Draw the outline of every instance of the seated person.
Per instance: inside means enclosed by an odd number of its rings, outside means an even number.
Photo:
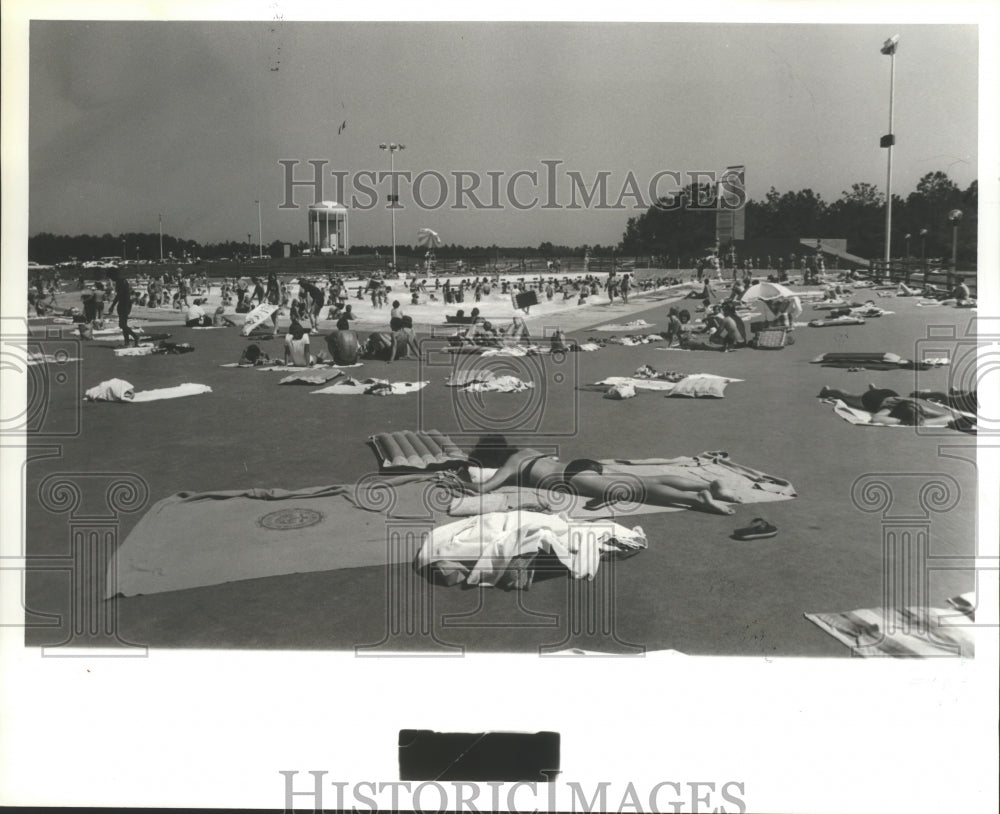
[[[667,323],[667,327],[665,331],[661,332],[661,336],[667,341],[667,347],[670,347],[674,340],[680,341],[683,333],[683,326],[680,319],[677,307],[671,307],[668,312]]]
[[[357,319],[356,315],[352,312],[352,306],[348,303],[340,315],[336,324],[336,330],[350,330],[350,321]]]
[[[552,353],[559,353],[569,351],[575,347],[576,343],[575,341],[567,339],[565,334],[561,328],[558,326],[550,338],[550,348]]]
[[[285,364],[301,367],[310,367],[316,362],[310,351],[309,330],[298,322],[293,322],[290,326],[285,338],[285,349],[284,354]]]
[[[732,350],[737,346],[745,343],[741,327],[737,322],[737,315],[735,307],[732,303],[727,302],[722,305],[722,320],[715,338],[723,347],[724,351]]]
[[[395,350],[395,341],[391,333],[381,332],[370,333],[363,345],[361,353],[361,358],[368,359],[377,359],[385,361],[390,361],[394,354]]]
[[[225,307],[221,305],[216,308],[212,318],[212,324],[216,327],[237,327],[236,323],[225,316]]]
[[[956,305],[960,307],[967,307],[975,303],[971,299],[970,292],[968,287],[964,280],[961,280],[952,291],[951,295],[956,301]]]
[[[188,327],[207,327],[213,325],[213,318],[209,317],[201,306],[203,300],[196,298],[190,306],[186,309],[185,316],[185,325]]]
[[[875,424],[919,426],[932,419],[949,418],[947,426],[956,429],[969,429],[970,420],[951,407],[922,397],[901,397],[892,389],[876,388],[874,384],[869,384],[869,389],[861,395],[854,395],[824,386],[819,393],[818,398],[830,398],[842,400],[848,407],[865,411],[871,414],[871,422]]]
[[[480,345],[496,345],[499,341],[499,334],[494,328],[491,322],[485,321],[480,324],[476,324],[471,330],[471,339],[473,343]]]
[[[243,365],[248,365],[261,366],[271,363],[268,354],[264,353],[257,344],[250,344],[244,350],[239,360],[238,364]]]
[[[588,506],[595,508],[605,504],[610,496],[621,491],[622,479],[604,474],[603,465],[596,460],[577,459],[565,464],[553,456],[529,448],[519,449],[510,445],[503,435],[482,436],[470,456],[470,461],[487,468],[496,468],[497,472],[483,483],[463,484],[467,492],[484,494],[508,485],[561,490],[590,499]],[[652,505],[675,506],[680,505],[726,515],[733,514],[734,510],[720,501],[735,503],[741,502],[737,496],[727,491],[719,480],[709,483],[670,475],[629,477],[632,492],[627,499]]]

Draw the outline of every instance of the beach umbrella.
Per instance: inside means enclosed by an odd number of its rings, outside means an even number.
[[[800,315],[803,311],[799,296],[786,287],[779,284],[768,282],[761,282],[752,286],[744,293],[742,300],[748,302],[755,301],[765,306],[772,315],[779,313],[781,309],[786,308],[792,319]]]
[[[429,249],[433,249],[442,245],[441,239],[438,233],[428,228],[421,228],[418,232],[418,244]]]
[[[767,281],[763,281],[755,284],[748,289],[742,296],[742,300],[747,302],[755,300],[767,299],[771,299],[779,297],[796,297],[795,293],[783,285]]]

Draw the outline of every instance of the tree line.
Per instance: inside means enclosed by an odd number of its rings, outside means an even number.
[[[868,258],[880,258],[884,251],[885,195],[873,184],[857,183],[830,204],[811,189],[779,193],[773,186],[760,201],[748,200],[745,207],[745,232],[748,242],[759,239],[846,238],[849,252]],[[616,246],[567,246],[544,242],[535,247],[466,246],[452,243],[436,248],[437,257],[459,259],[466,255],[512,258],[584,256],[588,251],[594,257],[653,255],[686,258],[699,255],[715,242],[715,211],[688,206],[699,195],[711,197],[712,189],[693,185],[679,193],[679,200],[664,199],[641,215],[629,218],[622,239]],[[977,256],[978,186],[976,180],[962,190],[942,171],[927,173],[907,197],[893,196],[893,257],[903,257],[908,247],[911,258],[951,258],[952,228],[946,217],[953,208],[964,212],[958,231],[958,262],[974,263]],[[159,260],[161,238],[158,232],[68,236],[43,232],[29,237],[28,259],[47,265],[75,258],[81,261],[118,256],[127,260]],[[204,244],[164,234],[161,241],[164,259],[239,259],[259,254],[257,243],[231,240]],[[391,257],[392,245],[352,245],[350,255],[376,255]],[[276,240],[264,246],[264,255],[276,258],[283,257],[285,242]],[[401,244],[396,252],[422,257],[425,249]],[[304,240],[291,244],[293,256],[301,255],[308,245]]]
[[[835,201],[829,203],[811,189],[780,193],[772,186],[762,201],[748,200],[745,207],[745,235],[748,242],[759,239],[846,238],[848,252],[872,259],[884,256],[885,224],[885,194],[870,183],[855,183]],[[904,198],[894,194],[892,209],[892,256],[918,258],[922,256],[950,259],[952,248],[952,227],[947,214],[956,208],[964,213],[958,226],[958,262],[973,263],[977,258],[978,184],[975,180],[964,191],[942,171],[935,171],[922,176],[915,189]],[[678,194],[678,199],[665,198],[641,215],[629,219],[620,245],[625,254],[653,254],[696,257],[715,242],[715,211],[688,206],[690,200],[706,200],[713,192],[707,187],[693,185]]]

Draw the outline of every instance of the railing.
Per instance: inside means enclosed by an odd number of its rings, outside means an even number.
[[[888,264],[880,260],[869,261],[869,272],[873,279],[895,283],[902,282],[910,286],[931,285],[951,289],[961,281],[965,282],[974,298],[977,294],[977,274],[976,270],[957,269],[953,272],[948,267],[942,267],[940,261],[928,261],[893,259]]]

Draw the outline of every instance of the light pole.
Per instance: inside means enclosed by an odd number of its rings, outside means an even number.
[[[910,246],[911,234],[907,232],[904,236],[905,246],[905,264],[904,268],[905,280],[907,284],[909,283],[910,273]]]
[[[127,258],[126,243],[126,239],[122,237],[122,260],[126,260]]]
[[[928,230],[925,228],[921,228],[919,232],[921,239],[921,270],[925,279],[927,270],[926,265],[925,249],[926,237]]]
[[[900,36],[895,35],[885,41],[880,51],[884,55],[890,55],[890,83],[889,106],[889,133],[880,139],[880,146],[888,149],[886,193],[885,257],[886,273],[889,273],[891,254],[891,217],[892,201],[891,190],[892,168],[892,148],[894,144],[893,125],[894,79],[894,60]]]
[[[162,214],[158,214],[159,224],[159,259],[162,264],[163,258],[163,242],[162,219]]]
[[[948,284],[949,289],[953,287],[953,279],[956,275],[957,257],[957,244],[958,224],[963,216],[963,212],[958,209],[953,209],[948,214],[948,220],[952,226],[953,239],[952,254]]]
[[[263,257],[262,240],[262,226],[261,207],[261,203],[259,199],[254,201],[257,206],[258,212],[259,243],[259,257]]]
[[[382,150],[388,150],[390,157],[390,193],[388,197],[390,206],[392,223],[392,244],[393,272],[395,273],[397,269],[396,246],[395,213],[398,202],[398,197],[394,172],[394,156],[395,152],[405,149],[405,145],[392,142],[387,144],[383,143],[378,146]]]

